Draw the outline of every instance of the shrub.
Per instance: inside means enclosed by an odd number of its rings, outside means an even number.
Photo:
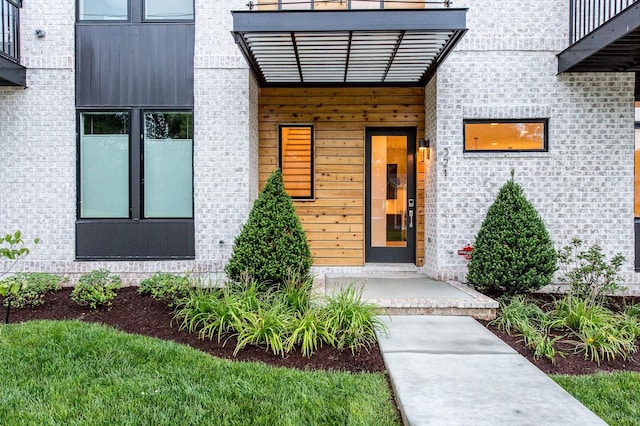
[[[574,238],[571,244],[558,251],[558,256],[563,274],[560,278],[561,282],[568,284],[572,295],[587,300],[592,303],[603,303],[606,293],[614,293],[624,289],[620,286],[618,274],[625,259],[619,252],[608,262],[599,245],[594,245],[585,250],[582,249],[582,240]]]
[[[44,297],[47,293],[59,291],[62,287],[62,283],[68,280],[67,279],[57,275],[45,273],[18,273],[4,280],[7,285],[16,286],[17,290],[7,295],[4,299],[4,305],[7,306],[11,303],[11,307],[20,309],[29,306],[33,307],[44,304]]]
[[[525,197],[521,188],[514,180],[512,170],[512,177],[500,190],[495,202],[491,205],[477,235],[468,268],[468,281],[480,290],[494,294],[512,295],[536,290],[550,283],[553,274],[556,270],[556,252],[541,218],[533,206]]]
[[[254,205],[251,211],[247,222],[234,242],[233,251],[225,270],[228,277],[235,281],[242,279],[245,274],[253,280],[262,283],[270,283],[277,286],[293,274],[304,276],[308,275],[312,261],[312,257],[307,239],[296,214],[291,199],[285,191],[281,170],[276,170],[269,178]]]
[[[107,269],[100,269],[81,276],[77,285],[72,291],[71,296],[72,300],[77,304],[82,306],[87,305],[94,309],[100,306],[110,306],[117,294],[116,290],[121,287],[121,278],[117,275],[112,275]]]
[[[149,294],[153,299],[166,302],[172,307],[178,300],[187,296],[192,289],[191,281],[188,277],[169,273],[158,272],[150,277],[141,281],[139,289],[139,294]]]

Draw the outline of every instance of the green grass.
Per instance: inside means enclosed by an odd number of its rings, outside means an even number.
[[[593,375],[575,376],[556,375],[551,377],[566,390],[611,426],[637,426],[640,418],[640,374],[633,372],[618,372],[616,373],[601,373]]]
[[[259,363],[234,362],[215,358],[186,346],[147,337],[130,335],[105,326],[72,321],[35,321],[0,327],[0,358],[3,367],[0,371],[0,417],[6,425],[247,425],[313,425],[317,424],[372,425],[398,425],[399,421],[392,406],[390,393],[383,374],[354,374],[342,372],[306,372],[272,367]]]

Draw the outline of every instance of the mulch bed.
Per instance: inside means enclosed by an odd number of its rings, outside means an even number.
[[[349,350],[341,351],[328,347],[322,347],[309,358],[304,357],[298,352],[293,352],[285,356],[274,355],[263,348],[252,346],[243,349],[234,357],[235,339],[231,338],[224,344],[219,344],[217,340],[201,339],[195,334],[180,329],[173,319],[173,311],[164,304],[146,295],[140,295],[135,287],[127,287],[119,290],[110,308],[101,308],[94,310],[76,305],[70,298],[71,288],[65,288],[56,293],[46,295],[44,305],[33,308],[10,311],[10,323],[14,323],[37,319],[64,320],[74,319],[105,324],[129,333],[155,337],[188,345],[217,357],[243,361],[258,361],[275,366],[294,368],[304,370],[335,370],[355,372],[385,372],[385,366],[377,344],[369,350],[363,350],[353,355]],[[6,307],[0,307],[0,318],[4,321]]]
[[[610,361],[602,360],[599,365],[595,362],[585,358],[584,353],[574,353],[572,348],[562,348],[559,344],[556,349],[563,353],[556,356],[554,362],[546,358],[535,359],[533,350],[526,347],[520,337],[512,336],[500,331],[486,321],[480,321],[485,326],[541,370],[547,374],[556,374],[579,375],[594,374],[599,372],[630,371],[640,372],[640,345],[637,344],[638,350],[633,359],[627,360],[619,358]],[[640,297],[610,297],[604,305],[615,311],[621,310],[624,305],[640,303]],[[555,299],[563,295],[539,293],[535,295],[536,303],[543,308]]]
[[[31,309],[11,310],[9,322],[14,323],[37,319],[63,320],[74,319],[105,324],[129,333],[151,336],[188,345],[217,357],[242,361],[259,361],[270,365],[305,370],[335,370],[355,372],[385,372],[385,366],[377,344],[368,351],[364,350],[354,354],[349,351],[341,351],[328,347],[322,347],[310,358],[306,358],[296,351],[283,357],[274,355],[263,348],[253,346],[245,348],[234,356],[235,341],[232,337],[224,344],[219,344],[216,340],[200,339],[197,334],[181,331],[173,319],[173,311],[163,303],[153,300],[148,296],[139,294],[136,287],[121,288],[111,307],[94,310],[74,304],[70,298],[70,287],[46,296],[44,305]],[[565,351],[564,356],[557,356],[554,363],[545,358],[535,359],[532,350],[525,347],[520,338],[501,332],[484,320],[482,324],[547,374],[588,374],[623,370],[640,372],[640,350],[633,360],[616,359],[612,361],[603,361],[599,365],[585,358],[584,354]],[[0,307],[0,318],[4,319],[5,307]]]

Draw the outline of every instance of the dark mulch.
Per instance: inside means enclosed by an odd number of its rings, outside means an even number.
[[[44,305],[31,309],[11,310],[10,315],[10,323],[20,322],[37,319],[62,320],[76,319],[86,321],[106,324],[126,332],[155,337],[188,345],[217,357],[245,361],[257,361],[276,366],[294,368],[304,370],[336,370],[356,372],[384,372],[385,368],[383,360],[377,345],[368,350],[364,350],[352,355],[351,351],[341,351],[328,347],[321,347],[311,358],[305,358],[297,351],[283,357],[274,355],[263,348],[255,347],[247,347],[234,356],[235,341],[232,337],[224,344],[220,344],[215,340],[201,340],[198,335],[179,330],[178,324],[172,322],[173,313],[165,304],[152,299],[146,295],[139,295],[136,287],[120,288],[111,308],[100,308],[94,311],[86,307],[79,306],[72,302],[70,296],[71,289],[66,288],[54,294],[46,295]],[[5,307],[0,308],[2,321],[5,317]]]
[[[544,372],[548,374],[556,374],[579,375],[592,374],[600,372],[627,371],[633,371],[640,372],[640,344],[638,350],[633,359],[627,360],[619,358],[609,361],[601,361],[599,365],[595,362],[585,358],[584,353],[574,353],[570,347],[557,347],[564,355],[557,355],[554,362],[546,358],[535,359],[533,350],[525,347],[520,337],[512,336],[500,331],[486,321],[480,321],[490,330]],[[610,297],[605,304],[614,311],[620,310],[626,304],[640,303],[640,297]],[[536,294],[537,304],[544,308],[553,300],[563,296],[554,294]]]

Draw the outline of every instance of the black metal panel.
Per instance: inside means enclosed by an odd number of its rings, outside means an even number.
[[[636,4],[617,15],[591,33],[570,46],[558,55],[558,72],[631,72],[640,71],[640,4]]]
[[[636,271],[640,272],[640,218],[636,218],[634,223],[635,243],[635,263],[634,261],[635,271]]]
[[[76,80],[77,85],[76,102],[78,107],[113,107],[122,106],[189,107],[193,106],[193,89],[195,28],[193,23],[168,24],[142,23],[116,24],[76,24]]]
[[[301,11],[297,10],[285,11],[232,11],[233,17],[233,31],[237,33],[254,32],[304,31],[308,32],[355,31],[374,31],[431,30],[437,31],[458,30],[466,30],[466,9],[388,9],[380,10]]]
[[[26,68],[4,57],[0,56],[0,86],[17,86],[26,87]]]
[[[76,259],[81,260],[146,260],[169,259],[195,259],[195,239],[194,220],[151,220],[139,221],[117,220],[98,220],[76,221]]]

